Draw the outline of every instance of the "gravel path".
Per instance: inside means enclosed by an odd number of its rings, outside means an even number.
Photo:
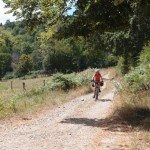
[[[104,132],[102,124],[103,120],[107,118],[111,105],[113,99],[114,91],[112,91],[102,97],[100,96],[99,100],[96,101],[92,98],[93,94],[89,94],[75,99],[50,111],[47,112],[45,116],[41,115],[38,119],[28,121],[27,120],[25,124],[13,126],[13,127],[0,126],[0,150],[90,150],[101,149],[99,146],[99,141],[97,144],[97,137],[100,137],[102,139],[108,135]]]

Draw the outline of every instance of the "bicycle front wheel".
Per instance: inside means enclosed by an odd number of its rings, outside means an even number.
[[[96,88],[95,91],[95,98],[97,101],[99,93],[99,88]]]

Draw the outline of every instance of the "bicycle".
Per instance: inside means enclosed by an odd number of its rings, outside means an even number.
[[[100,89],[100,82],[95,82],[95,89],[94,93],[95,97],[95,100],[97,100],[99,95]]]
[[[94,82],[93,80],[92,86],[96,88],[94,90],[94,94],[93,99],[94,97],[96,101],[97,100],[99,95],[101,85],[102,87],[104,83],[103,81]]]

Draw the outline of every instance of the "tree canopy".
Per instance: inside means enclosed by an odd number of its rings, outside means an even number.
[[[137,11],[147,16],[148,18],[150,11],[149,12],[150,4],[149,0],[85,0],[87,1],[75,0],[35,0],[29,1],[31,0],[22,1],[16,0],[12,1],[6,0],[2,0],[6,3],[6,7],[10,7],[11,9],[10,13],[11,12],[19,18],[23,18],[27,25],[29,25],[31,28],[39,24],[43,24],[50,25],[55,24],[61,21],[61,23],[66,22],[70,24],[66,27],[69,27],[70,30],[75,28],[76,26],[76,33],[86,35],[90,33],[93,33],[93,31],[97,32],[98,31],[104,32],[105,31],[124,30],[130,27],[131,19],[136,12],[134,11]],[[70,20],[70,15],[69,17],[68,10],[73,6],[75,7],[75,11],[73,14],[73,19]]]
[[[8,13],[12,12],[19,20],[15,22],[6,21],[3,30],[4,33],[4,28],[11,33],[10,37],[14,35],[13,46],[8,46],[9,41],[6,46],[5,38],[0,39],[2,44],[0,48],[3,52],[9,51],[10,54],[17,51],[19,56],[19,57],[23,54],[29,55],[33,62],[33,69],[37,71],[37,69],[52,73],[56,70],[63,72],[79,71],[88,67],[108,66],[116,64],[116,60],[121,61],[117,64],[123,63],[124,70],[123,73],[126,73],[130,68],[130,66],[135,66],[139,55],[142,50],[142,48],[150,39],[150,0],[77,0],[12,0],[14,1],[7,0],[3,0],[10,9]],[[68,12],[72,7],[75,8],[74,12],[70,15]]]

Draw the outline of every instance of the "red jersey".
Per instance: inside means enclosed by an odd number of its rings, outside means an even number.
[[[96,73],[94,77],[95,81],[100,81],[101,78],[101,74],[100,73]]]

